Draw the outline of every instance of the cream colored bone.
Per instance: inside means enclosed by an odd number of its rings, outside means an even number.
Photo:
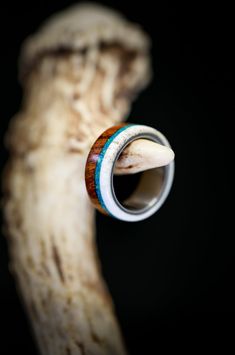
[[[148,50],[150,41],[138,26],[131,24],[114,12],[98,5],[78,5],[53,17],[43,25],[39,32],[27,40],[23,46],[20,62],[20,76],[24,91],[23,104],[18,114],[12,119],[6,141],[10,154],[4,177],[4,209],[10,256],[10,268],[14,275],[33,329],[41,354],[48,355],[75,355],[79,354],[106,355],[125,354],[126,352],[116,319],[113,304],[101,275],[94,237],[95,233],[94,212],[86,192],[84,178],[84,166],[89,149],[98,135],[127,116],[131,101],[140,90],[146,86],[150,78]],[[147,156],[151,155],[150,149],[158,150],[146,143],[137,142],[129,148],[129,155],[135,156],[137,150],[146,151]],[[161,156],[173,154],[161,149]],[[120,171],[126,163],[125,158],[119,166]]]
[[[167,165],[174,159],[174,153],[171,148],[156,143],[145,139],[138,139],[127,146],[120,156],[115,165],[114,174],[131,174],[154,168],[155,168]]]

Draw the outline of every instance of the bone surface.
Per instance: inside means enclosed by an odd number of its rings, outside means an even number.
[[[131,103],[139,91],[147,85],[151,76],[149,61],[149,40],[139,26],[130,23],[117,13],[101,6],[89,4],[76,6],[54,16],[43,25],[41,29],[24,43],[20,59],[20,77],[24,92],[22,107],[11,121],[6,140],[10,155],[3,179],[4,199],[4,211],[7,235],[9,243],[10,268],[15,278],[41,354],[46,355],[95,355],[126,354],[125,346],[118,326],[112,301],[102,276],[96,250],[94,210],[87,195],[84,179],[84,168],[89,149],[97,137],[106,129],[127,117]]]
[[[114,172],[116,175],[137,173],[142,171],[167,165],[174,160],[174,153],[171,148],[156,143],[148,140],[142,139],[138,139],[127,146],[120,156],[116,163]]]

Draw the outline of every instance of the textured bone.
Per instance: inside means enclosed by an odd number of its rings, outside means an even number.
[[[114,173],[118,175],[125,174],[131,174],[154,168],[155,168],[167,165],[174,159],[174,152],[169,148],[165,146],[158,144],[154,142],[143,139],[138,139],[127,146],[120,156],[115,165]]]
[[[97,5],[83,5],[74,7],[54,17],[24,44],[20,64],[21,79],[24,89],[24,98],[22,107],[18,114],[12,119],[6,141],[10,154],[4,177],[4,209],[10,255],[10,267],[14,275],[32,325],[40,351],[43,355],[112,354],[125,354],[125,349],[116,320],[112,302],[100,272],[94,239],[94,211],[87,196],[84,180],[84,167],[89,148],[99,134],[109,127],[125,118],[130,108],[131,101],[138,91],[146,86],[150,78],[148,52],[148,39],[138,27],[127,22],[117,14]]]
[[[53,16],[42,25],[40,32],[28,38],[24,43],[22,53],[20,60],[20,68],[23,72],[42,56],[46,54],[61,51],[80,51],[85,50],[89,47],[97,47],[97,45],[106,45],[119,44],[129,50],[140,52],[144,52],[148,51],[150,43],[149,39],[137,24],[131,24],[120,14],[100,5],[83,3],[83,4],[73,6],[62,12]]]

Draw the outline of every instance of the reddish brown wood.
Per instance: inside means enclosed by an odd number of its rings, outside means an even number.
[[[85,179],[87,191],[94,206],[101,212],[107,216],[107,212],[101,207],[96,191],[95,180],[95,171],[98,159],[103,148],[105,144],[112,135],[119,129],[126,125],[126,123],[125,123],[113,126],[102,133],[95,142],[91,148],[90,152],[87,159],[85,171]]]

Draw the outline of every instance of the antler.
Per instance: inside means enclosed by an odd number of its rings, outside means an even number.
[[[131,24],[112,11],[97,5],[79,5],[51,18],[38,33],[27,40],[23,47],[20,64],[20,76],[25,91],[23,104],[21,110],[12,120],[7,138],[10,155],[4,178],[5,210],[12,270],[14,274],[34,331],[41,353],[46,355],[79,354],[124,354],[125,350],[114,313],[113,305],[106,287],[102,279],[94,239],[94,211],[88,199],[84,181],[84,167],[89,148],[98,135],[110,126],[123,119],[128,113],[131,101],[138,91],[146,86],[150,78],[148,53],[149,41],[139,27]],[[144,147],[143,142],[134,143],[128,154]],[[119,163],[119,173],[126,163],[124,158]],[[148,154],[152,148],[144,142]]]

